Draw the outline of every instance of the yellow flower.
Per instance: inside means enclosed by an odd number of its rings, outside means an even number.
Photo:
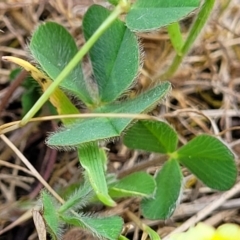
[[[219,227],[216,229],[206,224],[202,223],[198,223],[196,226],[188,230],[187,232],[183,233],[175,234],[170,237],[170,240],[240,240],[240,228],[238,225],[234,224],[224,224]]]
[[[224,224],[219,227],[218,228],[215,233],[213,238],[211,239],[214,240],[240,240],[240,227],[238,225],[234,224]]]

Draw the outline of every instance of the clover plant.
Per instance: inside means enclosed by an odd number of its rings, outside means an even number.
[[[176,52],[176,56],[172,64],[163,76],[163,80],[173,75],[177,68],[197,37],[213,7],[214,0],[206,0],[200,7],[200,0],[158,0],[136,0],[133,4],[126,0],[108,0],[113,6],[111,10],[99,5],[91,5],[83,18],[82,29],[86,43],[79,51],[73,38],[64,27],[54,22],[45,22],[38,27],[33,34],[29,46],[29,51],[37,64],[37,68],[28,63],[11,58],[5,57],[5,59],[19,64],[31,73],[43,88],[43,95],[21,121],[21,126],[25,125],[34,115],[48,98],[56,108],[59,114],[75,114],[80,112],[69,100],[67,96],[75,97],[75,101],[81,101],[92,114],[115,114],[115,117],[107,116],[86,118],[79,118],[74,115],[71,120],[63,118],[63,127],[48,136],[46,143],[51,147],[63,150],[73,149],[77,151],[80,163],[85,171],[85,183],[71,195],[66,198],[64,204],[58,203],[47,191],[43,191],[41,197],[43,205],[42,215],[53,239],[58,239],[62,224],[66,224],[81,227],[88,230],[100,238],[111,239],[127,239],[121,233],[124,221],[118,216],[98,216],[94,214],[86,214],[83,207],[88,204],[99,200],[104,204],[111,207],[116,205],[115,199],[125,197],[137,197],[141,198],[140,210],[145,218],[154,219],[168,219],[174,211],[179,200],[183,186],[183,176],[180,166],[184,166],[206,185],[214,189],[223,191],[232,187],[236,181],[237,172],[233,154],[227,146],[220,140],[212,136],[204,134],[197,136],[183,146],[179,147],[177,133],[166,121],[148,120],[141,120],[131,117],[120,117],[126,114],[139,114],[148,112],[168,96],[171,90],[171,84],[167,81],[159,81],[150,88],[133,98],[122,97],[133,86],[138,75],[142,60],[141,46],[135,32],[144,32],[155,31],[163,27],[167,27],[170,39]],[[130,148],[165,154],[168,159],[154,177],[144,172],[137,172],[120,179],[107,173],[107,155],[104,149],[100,147],[99,142],[122,136],[124,145]],[[196,19],[186,39],[182,38],[179,22],[182,18],[195,11]],[[93,81],[86,77],[83,72],[82,59],[87,53],[92,69]],[[148,233],[151,239],[161,239],[149,226],[142,229]],[[119,18],[120,14],[125,14],[124,21]]]

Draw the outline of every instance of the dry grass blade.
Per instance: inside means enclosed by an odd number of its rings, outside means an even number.
[[[17,226],[23,223],[31,218],[32,216],[31,210],[29,210],[26,212],[13,222],[6,227],[0,231],[0,235],[1,235]]]
[[[46,228],[44,220],[41,214],[38,210],[33,209],[32,213],[35,226],[38,234],[39,240],[46,240],[46,236],[47,236],[46,232]]]
[[[59,202],[64,203],[64,201],[52,188],[42,177],[36,170],[32,165],[25,157],[9,140],[5,135],[0,135],[0,137],[13,151],[21,160],[28,168],[32,173],[42,184]]]

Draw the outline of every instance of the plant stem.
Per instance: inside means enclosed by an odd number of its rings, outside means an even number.
[[[184,44],[184,40],[183,40],[180,28],[179,22],[175,22],[167,26],[168,34],[170,38],[172,44],[175,50],[178,55],[181,55],[182,48]]]
[[[68,75],[81,60],[94,44],[100,37],[111,25],[118,17],[121,14],[127,10],[128,2],[125,0],[121,1],[120,1],[119,5],[115,8],[109,16],[96,31],[89,39],[74,57],[63,70],[50,86],[38,100],[35,104],[30,110],[24,117],[21,121],[19,126],[23,126],[28,123],[28,122],[38,111],[42,106],[49,98],[51,95],[59,85]]]
[[[182,48],[181,53],[177,53],[172,63],[165,73],[159,76],[159,75],[153,78],[156,80],[160,78],[160,80],[165,80],[170,78],[176,72],[184,57],[186,55],[196,39],[200,32],[204,26],[213,8],[215,1],[216,0],[205,0],[205,1],[200,10],[196,19],[184,44]]]

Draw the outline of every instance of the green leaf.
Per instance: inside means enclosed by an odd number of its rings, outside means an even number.
[[[226,190],[230,188],[235,184],[237,175],[237,171],[236,164],[234,160],[234,155],[230,150],[223,142],[216,138],[212,136],[206,135],[200,135],[195,138],[182,147],[177,151],[178,160],[190,170],[194,174],[205,184],[209,187],[214,189],[221,190]]]
[[[109,193],[111,197],[116,198],[124,197],[128,196],[132,196],[147,197],[153,193],[155,189],[155,181],[152,176],[144,172],[136,172],[124,178],[119,180],[115,183],[111,185],[110,186]]]
[[[79,147],[78,149],[78,153],[81,165],[86,171],[89,180],[97,196],[102,202],[108,206],[115,206],[116,204],[111,198],[108,194],[108,189],[105,177],[105,171],[107,162],[107,158],[105,153],[103,149],[100,149],[97,145],[97,143],[92,143]]]
[[[170,127],[167,123],[154,121],[145,120],[141,120],[136,123],[128,130],[124,136],[123,141],[126,146],[130,148],[143,150],[151,152],[168,153],[174,152],[177,146],[178,140],[177,134],[174,129]]]
[[[81,219],[82,215],[78,214],[73,214],[76,216],[71,216],[63,214],[60,215],[60,216],[63,221],[68,224],[74,226],[80,227],[84,229],[85,227],[86,229],[86,227],[82,220]]]
[[[83,216],[78,215],[78,217],[74,216],[63,216],[64,221],[72,225],[80,227],[83,227],[87,229],[94,235],[104,238],[112,240],[116,240],[120,234],[123,226],[123,221],[120,217],[116,216],[106,217]]]
[[[67,30],[62,26],[56,23],[52,22],[47,22],[39,26],[34,33],[30,42],[29,48],[32,55],[34,59],[53,81],[57,77],[78,51],[76,44],[73,38]],[[83,101],[87,104],[92,102],[91,97],[89,93],[89,87],[84,80],[82,70],[80,64],[73,69],[73,70],[68,76],[62,83],[61,86],[65,89],[71,94],[77,97]]]
[[[116,20],[102,36],[98,40],[90,50],[89,52],[94,74],[94,78],[97,82],[100,98],[102,102],[111,102],[119,97],[133,82],[137,74],[140,63],[140,53],[137,38],[125,25],[122,21]],[[88,10],[83,19],[83,33],[87,41],[92,35],[106,19],[110,15],[110,11],[103,7],[98,5],[92,5]]]
[[[89,183],[84,183],[83,186],[79,187],[72,195],[68,196],[68,197],[65,203],[59,208],[58,212],[61,213],[62,213],[68,210],[69,209],[73,210],[76,209],[78,210],[82,208],[88,204],[93,196],[93,191]]]
[[[108,239],[113,240],[117,239],[121,232],[123,225],[123,221],[121,217],[115,216],[105,217],[93,218],[86,216],[85,216],[81,219],[85,222],[83,223],[89,227],[93,233],[94,230],[98,236],[99,233],[99,235]]]
[[[144,229],[145,232],[147,232],[151,240],[161,240],[161,239],[158,233],[154,231],[154,230],[147,226],[145,226]]]
[[[109,0],[107,1],[113,5],[117,6],[120,0]]]
[[[187,0],[189,1],[183,0],[157,0],[159,1],[153,0],[137,0],[127,15],[126,19],[126,23],[129,28],[134,31],[148,31],[158,29],[162,27],[178,21],[197,8],[200,4],[200,0]]]
[[[151,219],[165,219],[169,218],[175,209],[178,201],[181,190],[182,184],[182,179],[183,179],[179,164],[175,159],[170,159],[164,164],[162,168],[158,173],[155,178],[157,186],[156,192],[154,198],[155,199],[143,199],[141,203],[141,209],[144,217]]]
[[[17,78],[18,76],[21,72],[21,68],[16,68],[12,70],[9,75],[9,79],[12,81],[15,80],[16,76]],[[26,79],[22,84],[24,87],[24,83],[26,82]]]
[[[107,138],[115,137],[119,135],[119,131],[118,133],[115,128],[110,124],[110,120],[106,118],[101,118],[91,119],[93,118],[82,121],[80,121],[75,124],[71,126],[67,126],[67,128],[63,128],[59,131],[52,134],[48,137],[47,141],[46,141],[48,145],[52,146],[65,147],[76,147],[80,144],[87,143]]]
[[[21,115],[24,116],[25,116],[25,115],[33,106],[40,96],[39,92],[35,86],[33,86],[31,87],[25,91],[21,97],[22,111]]]
[[[129,239],[122,235],[121,234],[118,238],[118,240],[129,240]]]
[[[32,107],[38,99],[40,97],[39,86],[36,82],[31,76],[27,76],[26,78],[21,84],[25,89],[25,90],[21,97],[21,101],[22,109],[21,116],[23,117]],[[9,77],[11,81],[18,77],[18,76],[21,72],[21,69],[19,68],[15,68],[17,69],[12,70],[10,74],[9,73]]]
[[[119,136],[132,120],[132,119],[123,118],[125,119],[117,118],[98,118],[94,119],[89,119],[80,121],[73,125],[59,131],[49,136],[47,140],[47,144],[51,146],[66,147],[74,147],[80,144],[103,139],[107,139]],[[108,105],[105,106],[96,110],[96,112],[103,113],[137,113],[146,112],[152,107],[156,105],[169,91],[171,87],[170,82],[165,82],[160,85],[140,95],[136,98],[121,102]]]
[[[52,196],[45,191],[42,191],[41,196],[42,201],[43,205],[43,216],[46,223],[48,227],[50,233],[53,238],[54,239],[58,239],[60,223],[59,217],[57,213],[57,210],[58,206]]]

